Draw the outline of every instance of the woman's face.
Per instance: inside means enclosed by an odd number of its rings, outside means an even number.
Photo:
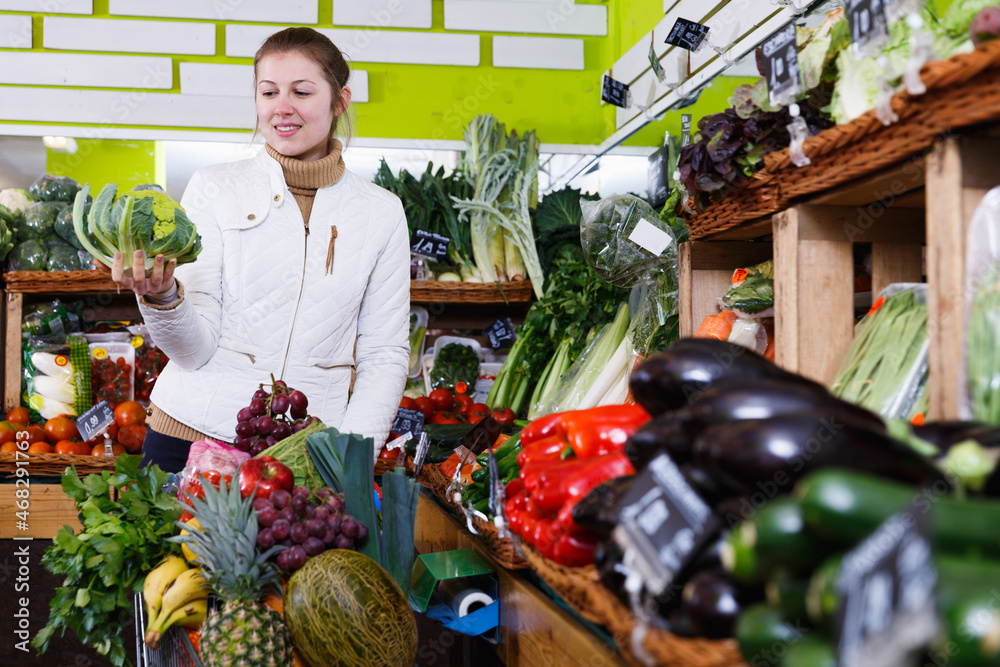
[[[326,156],[328,139],[335,114],[333,92],[318,64],[299,52],[268,55],[259,61],[257,71],[256,104],[257,118],[262,133],[268,144],[282,154],[305,161],[317,160]]]

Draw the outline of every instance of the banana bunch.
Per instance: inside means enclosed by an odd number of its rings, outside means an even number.
[[[175,555],[169,555],[147,575],[143,585],[143,594],[147,608],[148,628],[144,643],[154,649],[158,647],[164,632],[173,625],[185,627],[198,627],[206,617],[208,592],[204,577],[199,569],[189,567],[185,559]]]

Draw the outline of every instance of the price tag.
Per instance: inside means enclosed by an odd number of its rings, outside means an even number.
[[[854,49],[856,53],[862,56],[873,55],[888,39],[888,28],[883,0],[847,0],[847,17]]]
[[[490,416],[485,417],[468,432],[461,440],[459,447],[469,450],[473,456],[477,456],[494,443],[501,432],[502,428],[500,424]]]
[[[485,403],[495,381],[495,377],[482,377],[477,380],[474,391],[474,402],[481,403]]]
[[[685,147],[691,143],[691,137],[692,115],[688,113],[681,113],[681,147]]]
[[[709,31],[709,26],[678,17],[664,42],[693,52],[698,50],[702,44]]]
[[[450,241],[449,237],[434,233],[421,229],[415,229],[411,238],[411,251],[415,254],[425,256],[440,261],[447,257]]]
[[[96,435],[104,432],[111,423],[114,422],[114,413],[106,400],[102,399],[87,410],[77,418],[76,424],[81,437],[85,441],[89,441]]]
[[[747,278],[748,274],[747,269],[739,268],[735,270],[731,280],[731,284],[735,285],[740,283]]]
[[[419,476],[427,454],[429,450],[430,442],[429,436],[426,432],[422,432],[419,437],[418,443],[414,457],[414,477]]]
[[[402,434],[411,433],[413,437],[418,437],[422,432],[425,419],[424,413],[418,410],[399,408],[390,429],[392,433]]]
[[[665,73],[661,64],[656,54],[654,44],[651,43],[648,53],[648,58],[652,69],[658,81],[662,83],[665,79]]]
[[[834,628],[837,642],[838,665],[842,667],[899,667],[916,664],[917,653],[937,632],[937,619],[933,592],[937,578],[931,557],[931,546],[928,538],[925,513],[912,509],[893,516],[880,526],[874,533],[845,556],[838,575],[837,587],[840,603]]]
[[[689,566],[704,546],[718,533],[721,524],[710,508],[690,486],[668,455],[660,454],[638,476],[616,506],[619,522],[613,533],[613,538],[628,555],[651,594],[658,595],[666,591],[674,579]]]
[[[762,49],[762,53],[764,57],[764,72],[769,92],[770,101],[772,105],[785,105],[793,101],[801,88],[795,38],[795,24],[789,24],[764,42]]]
[[[630,105],[630,99],[629,86],[604,74],[603,80],[601,97],[604,102],[609,103],[622,108],[628,108]]]
[[[639,219],[629,236],[629,240],[653,255],[658,256],[668,247],[672,244],[673,238],[666,232],[644,218]]]
[[[516,339],[516,328],[511,319],[507,317],[495,321],[486,332],[487,337],[492,348],[497,350],[510,344]]]

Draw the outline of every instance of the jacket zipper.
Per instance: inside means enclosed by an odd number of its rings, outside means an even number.
[[[308,259],[308,245],[309,231],[308,222],[304,220],[305,234],[302,273],[299,290],[294,311],[293,310],[292,324],[281,371],[279,375],[279,379],[283,379],[284,373],[287,367],[291,346],[294,339],[294,329],[297,318],[298,306],[300,305],[302,293],[304,288],[304,282]]]

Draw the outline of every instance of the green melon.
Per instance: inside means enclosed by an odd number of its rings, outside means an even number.
[[[294,647],[311,667],[368,667],[374,665],[409,667],[415,662],[417,648],[417,629],[415,619],[404,594],[386,570],[369,557],[355,551],[337,549],[326,551],[310,559],[289,579],[284,596],[284,614]]]

